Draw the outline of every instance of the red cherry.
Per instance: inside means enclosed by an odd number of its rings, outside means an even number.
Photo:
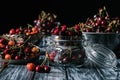
[[[0,44],[0,48],[5,48],[5,45],[1,43]]]
[[[69,58],[68,57],[64,57],[62,61],[63,63],[67,63],[69,60]]]
[[[15,60],[21,59],[19,58],[21,57],[17,55],[16,57],[15,55]]]
[[[49,59],[50,61],[54,61],[54,56],[50,55],[49,54]]]
[[[31,62],[29,63],[27,63],[26,67],[29,71],[33,71],[35,68],[35,64]]]
[[[57,28],[56,28],[53,33],[54,35],[58,35],[60,30]]]
[[[20,28],[18,28],[14,31],[18,34],[21,32]]]
[[[105,20],[110,20],[110,17],[109,16],[105,16]]]
[[[102,20],[100,16],[99,18],[98,16],[97,21],[101,21]]]
[[[25,34],[27,31],[28,33],[28,29],[24,29]]]
[[[68,34],[69,36],[73,36],[74,33],[72,31],[68,31]]]
[[[19,46],[25,43],[21,41],[22,42],[17,42],[18,47]]]
[[[90,32],[90,28],[86,28],[85,32],[86,30],[86,32]]]
[[[101,25],[105,26],[106,24],[106,22],[105,21],[101,21]]]
[[[5,49],[3,52],[4,54],[9,53],[9,49]]]
[[[49,54],[49,57],[50,61],[54,61],[54,56],[55,58],[56,53],[57,52],[53,51]]]
[[[42,66],[38,65],[37,65],[35,69],[37,73],[38,72],[42,72],[43,68]]]
[[[0,43],[4,43],[6,40],[4,38],[0,38]]]
[[[9,49],[9,46],[7,45],[6,44],[5,49]]]
[[[108,32],[112,31],[111,30],[111,27],[109,25],[106,30]]]
[[[26,47],[25,50],[26,53],[29,53],[31,51],[30,48]]]
[[[75,30],[78,31],[80,30],[80,26],[76,25],[75,26]]]
[[[49,73],[51,69],[50,66],[45,65],[43,66],[44,72]]]
[[[11,30],[10,28],[9,34],[12,34],[10,35],[15,34],[15,29],[13,27]]]
[[[65,31],[67,30],[67,26],[65,25],[64,25],[60,27],[62,27],[62,29],[60,30]]]

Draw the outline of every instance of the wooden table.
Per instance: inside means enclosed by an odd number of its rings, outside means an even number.
[[[107,68],[105,69],[101,68],[102,69],[98,68],[100,69],[96,68],[91,68],[87,67],[89,68],[75,67],[65,67],[55,66],[51,66],[51,70],[50,73],[40,73],[32,71],[28,71],[26,68],[26,65],[9,65],[9,66],[5,68],[0,70],[0,80],[120,80],[120,68],[119,66],[117,70],[116,70],[112,68]]]
[[[100,68],[96,68],[90,67],[88,66],[87,68],[83,67],[68,67],[64,66],[66,67],[60,66],[51,66],[50,65],[51,69],[50,73],[40,73],[33,71],[28,71],[26,67],[26,65],[17,65],[9,64],[8,67],[4,68],[1,68],[0,71],[0,80],[120,80],[120,60],[118,60],[118,64],[117,69],[111,68],[104,68],[106,69]],[[42,56],[40,59],[43,58]]]

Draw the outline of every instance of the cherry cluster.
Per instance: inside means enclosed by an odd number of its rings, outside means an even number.
[[[47,13],[43,11],[42,11],[40,15],[37,17],[39,18],[34,21],[35,25],[35,26],[39,27],[39,31],[42,32],[44,33],[42,34],[49,35],[51,30],[51,29],[55,27],[57,25],[58,25],[59,22],[55,22],[57,21],[55,20],[57,16],[55,14]]]
[[[82,34],[80,30],[80,29],[79,25],[75,25],[75,27],[69,27],[66,25],[60,25],[58,26],[57,26],[51,30],[51,32],[53,35],[64,36],[78,36]]]
[[[46,51],[44,60],[43,60],[41,64],[36,64],[32,62],[27,63],[26,68],[30,71],[34,71],[42,73],[49,73],[51,69],[51,67],[49,65],[49,59],[47,51]]]
[[[85,56],[85,54],[84,49],[80,48],[82,49],[76,48],[77,49],[71,48],[72,49],[69,48],[65,48],[67,49],[63,49],[62,51],[54,50],[50,51],[52,52],[49,51],[49,59],[50,61],[55,63],[59,64],[63,63],[61,64],[78,64],[76,65],[80,64],[79,65],[83,63]]]
[[[120,19],[118,17],[112,18],[109,16],[105,7],[101,8],[100,7],[98,14],[95,14],[92,18],[88,18],[84,25],[84,27],[82,29],[83,32],[113,32],[117,33],[120,32]]]
[[[46,65],[41,65],[43,66],[39,65],[35,65],[34,63],[30,62],[31,63],[27,63],[26,68],[30,71],[34,71],[42,73],[49,73],[51,69],[50,66]]]
[[[0,37],[0,51],[3,59],[10,60],[17,60],[24,59],[24,60],[33,58],[39,55],[40,53],[40,49],[36,46],[30,43],[25,42],[27,41],[22,41],[18,42],[12,38],[13,39],[10,39],[6,37]]]
[[[23,28],[21,27],[14,29],[16,28],[11,28],[8,33],[8,34],[13,35],[24,35],[22,34],[27,35],[33,35],[39,33],[39,30],[37,26],[33,26],[29,24],[28,23],[27,27]]]
[[[24,38],[22,39],[26,40],[30,37],[31,38],[27,41],[34,44],[37,44],[42,37],[42,35],[41,35],[38,27],[37,26],[33,26],[29,24],[28,23],[27,27],[23,27],[25,28],[21,27],[14,29],[16,28],[11,28],[7,34],[5,35],[18,36],[20,37],[18,38]],[[34,42],[33,40],[34,38]],[[4,34],[3,33],[3,35],[4,35]]]

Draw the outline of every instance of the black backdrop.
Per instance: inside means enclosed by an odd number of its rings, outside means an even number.
[[[110,16],[114,17],[117,16],[119,17],[120,15],[119,7],[120,7],[118,0],[36,0],[32,1],[32,0],[25,1],[20,0],[22,1],[17,0],[13,2],[5,0],[1,2],[0,3],[0,34],[6,33],[11,28],[15,28],[21,26],[26,26],[27,23],[33,24],[33,21],[38,18],[38,16],[43,9],[46,12],[48,12],[56,14],[58,16],[57,18],[60,22],[64,24],[71,25],[75,24],[79,22],[85,21],[87,18],[88,17],[92,16],[97,13],[98,9],[103,6],[105,5]]]

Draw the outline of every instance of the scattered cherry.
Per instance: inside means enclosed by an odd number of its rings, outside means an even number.
[[[43,68],[45,73],[49,73],[51,69],[50,66],[44,65]]]
[[[33,63],[27,63],[26,68],[30,71],[34,71],[35,69],[35,64]]]

